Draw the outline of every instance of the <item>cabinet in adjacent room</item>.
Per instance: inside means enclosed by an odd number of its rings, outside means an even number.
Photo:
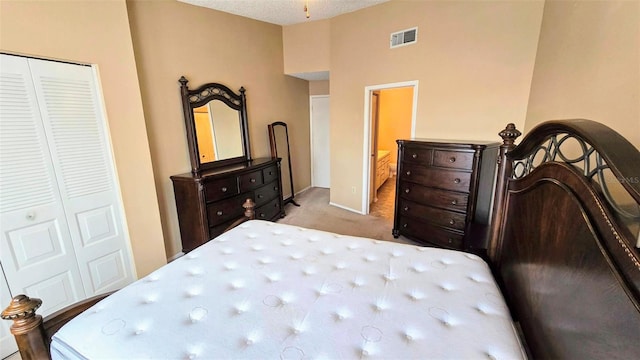
[[[453,142],[449,140],[398,140],[398,169],[393,234],[396,238],[401,235],[423,244],[455,249],[472,251],[486,247],[485,229],[489,223],[491,202],[493,195],[496,162],[499,143],[476,141]]]
[[[284,216],[284,207],[282,197],[280,159],[258,158],[239,164],[230,165],[204,171],[196,175],[189,173],[171,176],[174,188],[183,252],[188,252],[221,234],[232,223],[243,216],[244,209],[242,205],[248,197],[256,203],[255,214],[256,219],[274,221]]]

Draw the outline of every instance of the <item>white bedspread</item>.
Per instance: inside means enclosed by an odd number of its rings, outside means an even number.
[[[53,337],[52,350],[54,358],[104,359],[203,359],[236,358],[259,359],[366,359],[371,358],[414,359],[514,359],[523,357],[507,308],[485,262],[476,256],[456,251],[420,247],[334,234],[264,221],[250,221],[191,252],[107,298],[66,325]]]

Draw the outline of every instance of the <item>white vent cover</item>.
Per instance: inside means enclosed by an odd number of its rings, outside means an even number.
[[[391,34],[390,39],[390,48],[393,48],[401,46],[409,45],[415,43],[417,40],[417,35],[418,27],[413,28],[404,30],[397,32]]]

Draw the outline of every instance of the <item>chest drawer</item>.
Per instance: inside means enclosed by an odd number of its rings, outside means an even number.
[[[473,161],[474,153],[470,152],[452,151],[439,150],[435,150],[433,158],[433,166],[457,169],[471,170],[473,167]]]
[[[279,181],[275,181],[266,185],[254,191],[254,201],[258,207],[268,201],[276,197],[280,194],[279,189]]]
[[[243,192],[257,188],[264,184],[262,170],[256,171],[241,175],[238,179],[240,191]]]
[[[417,147],[409,147],[405,149],[402,158],[402,162],[413,163],[430,164],[433,152],[432,149]]]
[[[263,181],[264,183],[268,183],[278,178],[278,167],[276,166],[273,166],[263,169]]]
[[[280,198],[275,198],[266,204],[256,208],[255,213],[255,218],[261,220],[269,220],[275,217],[280,211]]]
[[[230,219],[236,218],[243,214],[243,210],[242,205],[248,196],[241,194],[229,199],[227,199],[207,205],[207,217],[209,222],[209,226],[212,226],[220,224]]]
[[[408,217],[400,216],[399,221],[399,227],[400,233],[406,234],[413,238],[419,239],[427,243],[434,244],[449,248],[461,249],[463,242],[464,234],[455,231],[451,231]]]
[[[400,175],[403,180],[417,183],[426,186],[462,192],[469,192],[470,187],[471,173],[462,171],[436,169],[407,164],[403,168],[403,173]]]
[[[227,177],[229,178],[215,179],[217,180],[208,181],[204,184],[204,188],[205,200],[208,202],[216,201],[222,199],[236,195],[240,192],[238,190],[237,177]]]
[[[457,230],[464,231],[466,220],[466,215],[463,213],[448,211],[412,202],[407,200],[401,199],[399,203],[399,208],[400,214],[404,217],[420,218],[425,220],[430,223],[441,226]]]
[[[405,182],[400,183],[400,190],[401,198],[408,199],[417,202],[427,204],[431,206],[460,212],[466,212],[468,203],[468,195],[464,193],[452,192],[438,189],[428,188],[416,184]]]

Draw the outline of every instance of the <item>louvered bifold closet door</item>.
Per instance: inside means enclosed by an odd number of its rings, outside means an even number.
[[[1,234],[0,259],[12,295],[23,293],[44,299],[42,313],[46,315],[86,297],[70,234],[47,143],[27,60],[16,56],[0,55],[0,135],[0,230]],[[2,294],[4,309],[6,296]]]
[[[43,299],[45,315],[78,300],[100,293],[120,288],[134,280],[127,233],[124,228],[121,204],[102,107],[93,69],[87,66],[26,58],[2,54],[0,61],[2,76],[0,91],[0,211],[2,239],[0,258],[12,294],[23,293]]]
[[[29,64],[54,168],[85,291],[88,296],[118,289],[134,280],[128,238],[123,225],[123,216],[106,124],[92,67],[48,61],[29,59]]]

